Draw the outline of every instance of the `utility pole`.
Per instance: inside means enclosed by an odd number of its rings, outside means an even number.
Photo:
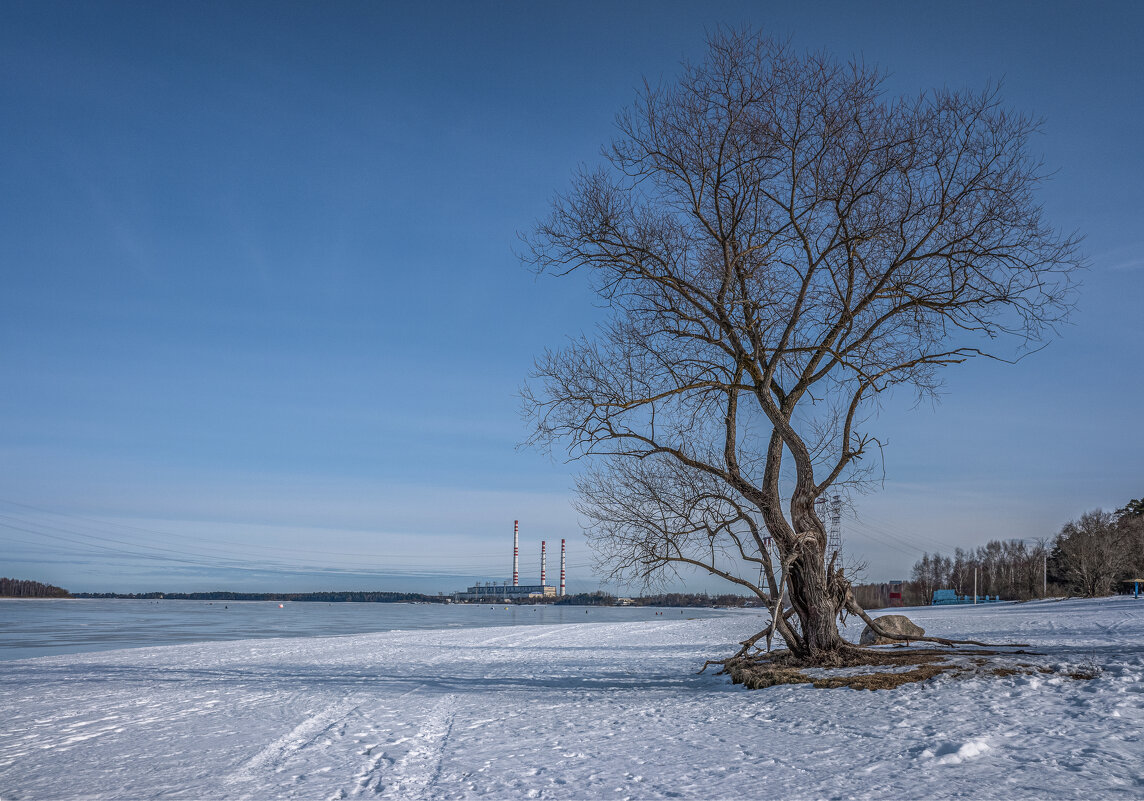
[[[977,602],[977,576],[978,570],[976,566],[974,568],[974,600],[973,602],[975,606]]]
[[[1043,554],[1043,592],[1042,597],[1047,599],[1047,550]]]

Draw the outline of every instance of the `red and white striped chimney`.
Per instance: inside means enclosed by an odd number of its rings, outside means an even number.
[[[560,569],[559,596],[565,596],[566,590],[566,574],[565,570],[566,566],[565,551],[565,540],[561,539],[561,546]]]
[[[546,584],[546,546],[545,541],[542,540],[541,545],[541,557],[540,580],[542,586]]]
[[[518,568],[519,548],[519,521],[514,519],[514,542],[513,555],[512,578],[512,583],[514,587],[518,585],[519,572]]]

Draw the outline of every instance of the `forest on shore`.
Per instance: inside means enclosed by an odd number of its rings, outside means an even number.
[[[856,598],[865,610],[893,605],[914,606],[932,604],[936,590],[952,590],[959,596],[997,597],[1003,600],[1027,600],[1045,597],[1074,596],[1099,597],[1129,590],[1129,582],[1144,578],[1144,499],[1134,499],[1113,513],[1096,508],[1065,524],[1053,538],[1030,543],[1022,539],[994,540],[974,549],[955,548],[952,556],[926,553],[913,567],[909,581],[877,584],[862,584],[855,587]],[[891,604],[891,593],[901,598]]]
[[[175,592],[117,593],[75,593],[72,597],[94,599],[171,600],[243,601],[347,602],[374,603],[442,603],[445,599],[440,596],[415,593],[372,591],[337,591],[302,593],[258,593],[222,591],[183,593]]]
[[[67,598],[72,596],[67,590],[56,586],[34,581],[1,577],[0,582],[0,597],[21,598]]]

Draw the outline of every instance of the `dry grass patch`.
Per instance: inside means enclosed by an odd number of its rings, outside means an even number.
[[[942,673],[956,669],[951,665],[926,665],[909,671],[862,674],[818,679],[812,682],[814,687],[822,689],[847,688],[861,690],[893,689],[904,684],[928,680]]]
[[[1001,678],[1019,675],[1057,674],[1053,667],[1011,661],[1014,653],[977,649],[922,649],[898,648],[889,650],[859,648],[855,647],[840,654],[828,664],[802,664],[787,651],[778,651],[769,655],[728,660],[722,672],[731,676],[733,682],[753,690],[788,684],[807,684],[819,689],[846,688],[860,690],[894,689],[906,684],[926,681],[944,673],[963,678],[989,676]],[[1083,668],[1060,674],[1079,680],[1089,680],[1097,677],[1101,671]],[[872,670],[857,672],[852,669],[868,667]],[[839,671],[839,675],[828,675],[835,670]]]
[[[763,660],[747,659],[731,660],[724,666],[724,672],[730,675],[734,683],[742,684],[751,690],[786,684],[808,684],[820,689],[850,688],[855,689],[891,689],[905,684],[927,680],[944,672],[957,669],[957,665],[944,663],[950,654],[932,649],[910,649],[889,651],[854,648],[838,655],[830,664],[805,665],[800,663],[787,651],[780,651]],[[912,670],[894,670],[864,672],[833,676],[810,676],[804,671],[810,668],[821,669],[845,669],[859,667],[899,668],[912,666]]]

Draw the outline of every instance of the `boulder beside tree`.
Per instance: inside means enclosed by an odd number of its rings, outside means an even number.
[[[907,644],[910,638],[920,638],[925,636],[925,630],[902,615],[892,614],[875,618],[879,626],[884,632],[905,637]],[[894,644],[902,641],[887,638],[879,635],[867,624],[860,637],[860,644],[864,646]]]

